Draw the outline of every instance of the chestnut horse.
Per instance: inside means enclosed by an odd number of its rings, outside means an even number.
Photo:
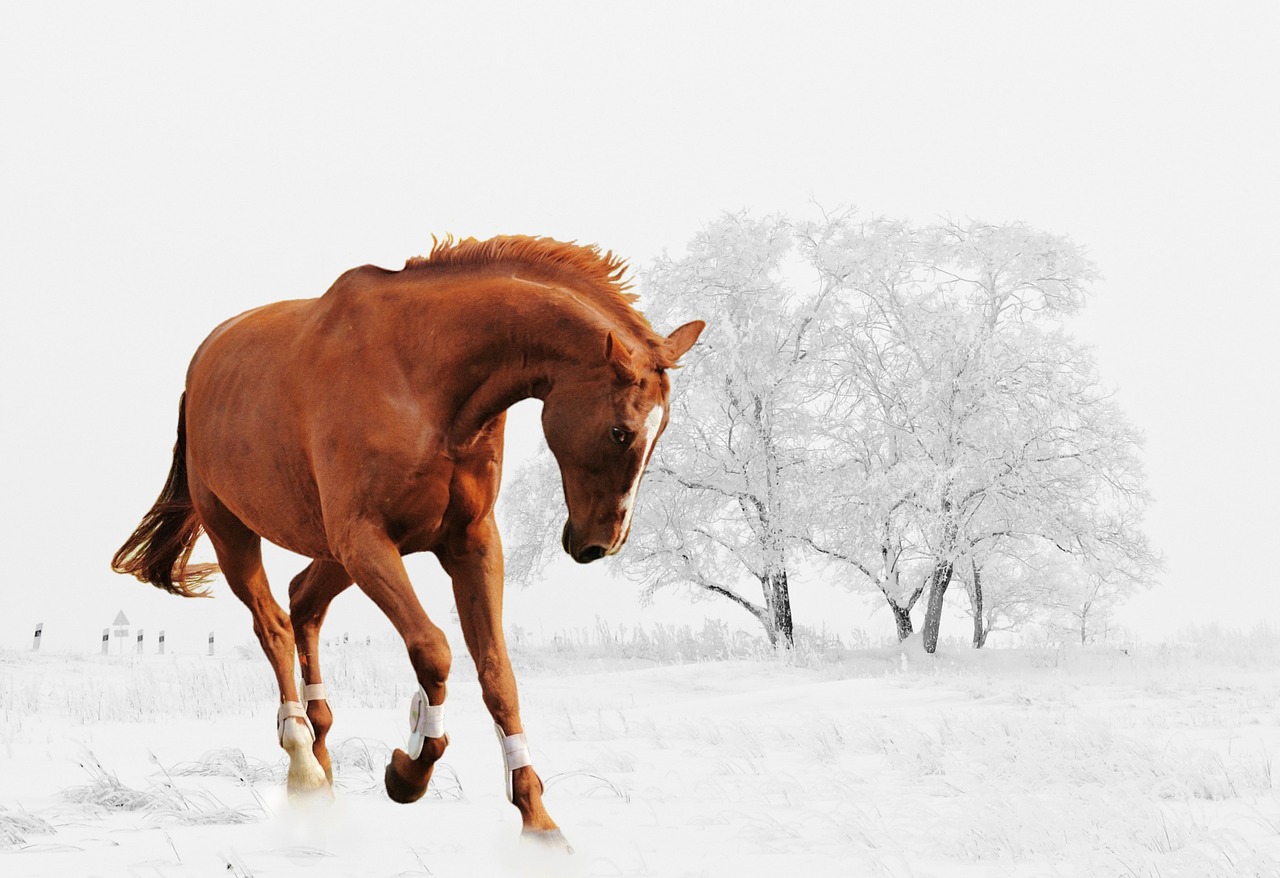
[[[385,773],[386,792],[398,803],[421,797],[448,742],[442,718],[452,654],[443,632],[426,616],[400,556],[430,550],[451,578],[461,627],[502,746],[508,797],[521,814],[524,833],[557,846],[568,846],[542,803],[542,784],[532,767],[502,626],[503,554],[493,513],[501,474],[505,410],[525,397],[542,399],[544,436],[560,467],[568,515],[561,540],[565,551],[582,564],[617,552],[628,538],[638,484],[668,416],[669,370],[694,343],[705,324],[694,320],[663,338],[633,306],[621,261],[595,248],[519,236],[436,242],[429,257],[411,258],[400,272],[367,265],[347,272],[320,298],[279,302],[246,312],[218,326],[197,350],[187,372],[171,472],[159,499],[113,560],[113,568],[178,595],[204,596],[203,584],[219,567],[234,594],[246,604],[280,688],[277,737],[289,756],[288,791],[329,793],[333,777],[325,740],[332,723],[319,664],[319,631],[331,600],[354,582],[386,614],[404,640],[420,688],[412,701],[409,745],[395,751]],[[273,599],[261,561],[262,538],[314,560],[289,584],[289,614]],[[188,563],[200,532],[209,534],[219,565]],[[295,649],[304,682],[293,677]]]

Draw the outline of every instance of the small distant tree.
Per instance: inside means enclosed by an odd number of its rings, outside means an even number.
[[[560,473],[554,457],[545,445],[540,445],[534,456],[520,466],[504,473],[497,509],[503,536],[505,574],[510,581],[527,585],[536,580],[562,549],[560,540],[562,527],[567,517],[567,507],[563,500],[563,490]]]
[[[1124,513],[1116,516],[1109,528],[1079,538],[1072,547],[1066,572],[1058,577],[1059,586],[1046,602],[1048,629],[1064,640],[1086,645],[1105,637],[1115,609],[1136,590],[1150,585],[1152,575],[1160,567],[1160,560],[1143,540],[1136,545],[1132,539],[1132,525],[1123,521]]]
[[[990,634],[1000,631],[1014,631],[1045,616],[1046,608],[1053,606],[1062,590],[1062,585],[1052,574],[1053,555],[1064,555],[1061,551],[1042,541],[1018,540],[999,540],[971,553],[966,564],[958,569],[956,577],[963,586],[968,599],[967,613],[973,621],[972,645],[976,648],[984,647]]]

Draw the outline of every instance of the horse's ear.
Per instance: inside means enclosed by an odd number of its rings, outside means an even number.
[[[673,364],[690,349],[706,326],[705,322],[700,320],[694,320],[679,327],[668,336],[666,342],[666,352],[669,359]]]
[[[632,355],[622,343],[616,339],[613,333],[609,332],[606,337],[605,358],[613,368],[619,379],[627,383],[635,383],[640,379],[633,363]]]

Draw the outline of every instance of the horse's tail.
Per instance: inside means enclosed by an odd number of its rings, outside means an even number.
[[[219,570],[216,564],[189,564],[190,556],[203,528],[195,512],[188,483],[186,461],[185,392],[180,400],[176,442],[171,469],[163,489],[155,503],[129,538],[113,557],[112,568],[115,572],[128,574],[172,593],[186,597],[209,597],[203,586]]]

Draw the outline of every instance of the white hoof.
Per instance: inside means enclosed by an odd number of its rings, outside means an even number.
[[[287,789],[290,796],[323,791],[329,792],[328,780],[312,749],[314,740],[310,728],[301,722],[293,720],[286,720],[281,731],[281,745],[288,755],[290,761],[287,777]]]

